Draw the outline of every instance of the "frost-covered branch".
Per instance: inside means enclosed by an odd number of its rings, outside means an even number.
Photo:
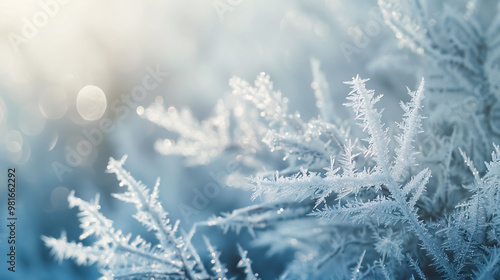
[[[299,161],[311,166],[321,167],[327,162],[332,154],[337,154],[345,144],[345,140],[349,130],[337,121],[333,123],[332,116],[326,117],[325,112],[329,112],[331,104],[329,95],[326,91],[324,75],[320,71],[318,63],[312,61],[313,75],[316,83],[320,83],[323,90],[320,94],[316,88],[317,103],[325,105],[320,107],[323,117],[304,122],[299,113],[290,113],[288,109],[288,99],[282,96],[281,92],[275,90],[269,76],[264,73],[258,75],[253,85],[237,77],[232,77],[229,83],[233,93],[218,101],[214,111],[213,116],[201,122],[195,119],[190,111],[186,109],[180,112],[172,106],[165,110],[162,100],[153,104],[142,112],[141,116],[162,127],[178,135],[177,140],[173,139],[158,140],[155,145],[155,149],[163,155],[183,155],[194,164],[206,164],[222,153],[226,152],[230,153],[234,152],[244,155],[246,159],[251,158],[243,151],[251,151],[252,160],[242,161],[248,163],[253,162],[252,169],[266,165],[266,158],[259,154],[265,151],[280,152],[284,153],[283,160],[288,160],[289,165],[284,171],[297,172]]]
[[[238,263],[237,266],[240,268],[244,268],[244,271],[246,275],[246,280],[258,280],[258,274],[253,272],[251,265],[251,261],[247,256],[247,251],[243,249],[242,248],[238,243],[237,245],[238,249],[241,259]]]
[[[203,236],[204,241],[210,253],[210,255],[212,259],[211,263],[213,264],[212,269],[215,273],[215,277],[219,280],[226,280],[228,279],[226,275],[227,271],[228,271],[225,265],[221,263],[219,258],[221,253],[217,251],[211,244],[209,240],[206,236]]]
[[[131,234],[124,236],[120,230],[115,230],[112,225],[112,221],[103,216],[99,211],[100,207],[98,199],[90,203],[74,196],[74,190],[68,197],[69,207],[78,207],[81,225],[83,232],[79,240],[83,240],[92,235],[98,239],[90,246],[84,246],[80,243],[68,242],[65,235],[58,239],[43,237],[47,246],[51,247],[53,253],[61,260],[65,258],[73,258],[80,264],[89,265],[96,262],[108,274],[114,277],[124,279],[131,275],[142,274],[153,274],[176,275],[181,276],[186,279],[209,279],[201,263],[191,259],[185,252],[185,247],[190,245],[184,243],[177,233],[178,223],[171,225],[166,213],[158,200],[158,180],[152,192],[144,185],[133,178],[123,167],[126,157],[123,157],[119,162],[111,157],[108,167],[109,172],[115,173],[120,182],[120,186],[127,186],[127,192],[113,195],[118,199],[135,204],[137,212],[134,216],[146,229],[154,231],[159,243],[155,245],[145,241],[139,235],[131,241]]]
[[[159,179],[152,190],[140,182],[135,180],[123,167],[126,156],[119,160],[110,158],[107,171],[116,175],[121,187],[127,187],[127,191],[112,195],[120,200],[134,204],[137,211],[134,216],[147,230],[155,232],[158,244],[154,245],[146,241],[139,236],[132,240],[132,234],[123,235],[121,231],[113,229],[112,222],[99,212],[100,206],[97,198],[92,202],[87,202],[74,196],[73,190],[68,197],[69,207],[78,207],[81,225],[83,232],[80,236],[80,240],[84,240],[94,234],[96,241],[87,247],[81,243],[69,242],[64,232],[59,239],[43,236],[42,239],[59,261],[66,259],[74,259],[78,265],[90,265],[97,263],[103,274],[102,279],[110,280],[141,279],[188,279],[193,280],[226,279],[226,266],[219,261],[220,254],[210,243],[208,239],[204,237],[205,242],[211,254],[215,276],[211,276],[204,268],[202,261],[191,242],[194,230],[187,236],[178,230],[179,222],[171,223],[159,200]],[[243,265],[249,274],[246,279],[257,279],[250,267],[251,262],[246,256],[246,251],[240,251]]]
[[[438,241],[418,218],[415,205],[423,193],[431,173],[427,170],[422,171],[405,185],[399,183],[404,172],[415,166],[414,160],[410,158],[413,154],[412,139],[421,130],[420,123],[421,118],[418,112],[421,106],[423,82],[415,93],[411,93],[412,100],[403,106],[405,118],[400,126],[403,132],[398,141],[399,147],[396,151],[397,155],[394,162],[389,162],[388,135],[381,122],[381,113],[375,109],[375,105],[381,96],[375,97],[374,90],[366,90],[365,81],[358,76],[348,83],[352,89],[348,97],[351,102],[345,105],[352,107],[356,114],[356,118],[361,120],[361,126],[369,134],[368,147],[365,151],[365,157],[373,156],[376,164],[371,171],[354,172],[352,156],[352,148],[348,146],[344,150],[351,158],[344,157],[342,162],[345,167],[345,172],[339,174],[340,168],[334,168],[333,161],[326,175],[304,171],[291,177],[277,177],[272,181],[265,178],[258,178],[253,180],[254,188],[254,197],[264,194],[271,198],[291,198],[302,201],[309,197],[317,199],[316,206],[324,202],[325,208],[315,211],[314,215],[330,220],[338,216],[356,222],[366,222],[375,220],[384,224],[391,225],[403,222],[421,241],[422,246],[432,257],[436,265],[451,279],[456,279],[456,273],[453,269],[447,256],[441,248]],[[335,192],[339,202],[337,206],[329,206],[326,198]],[[366,199],[370,189],[374,199]],[[385,188],[389,192],[375,195]]]
[[[222,101],[217,102],[214,116],[200,123],[199,121],[195,119],[190,110],[186,109],[179,111],[173,107],[169,107],[166,111],[163,106],[163,100],[160,99],[142,112],[141,116],[162,127],[179,135],[177,141],[170,139],[158,140],[155,144],[155,149],[160,153],[166,155],[181,155],[190,158],[193,164],[205,164],[222,151],[230,144],[229,131],[229,112]]]
[[[268,202],[237,209],[230,213],[223,213],[222,216],[216,217],[202,223],[198,223],[198,225],[215,226],[220,226],[225,234],[229,228],[239,233],[242,228],[247,228],[250,234],[254,237],[256,237],[254,229],[262,229],[275,224],[281,221],[304,218],[306,214],[310,212],[313,206],[299,204],[294,202]]]

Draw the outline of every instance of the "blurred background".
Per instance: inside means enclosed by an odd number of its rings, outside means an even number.
[[[404,66],[419,63],[413,54],[400,49],[391,30],[385,26],[375,1],[363,0],[286,0],[193,0],[171,1],[147,0],[109,1],[85,0],[1,0],[0,5],[0,122],[1,186],[6,186],[7,167],[15,167],[17,176],[17,273],[10,273],[2,260],[0,279],[96,279],[99,274],[95,267],[78,267],[70,261],[56,262],[40,239],[42,235],[58,237],[65,230],[69,240],[77,240],[81,232],[75,209],[68,209],[67,196],[72,189],[84,200],[94,199],[96,192],[101,194],[102,212],[115,222],[116,228],[150,237],[131,216],[135,209],[112,198],[110,194],[119,190],[116,178],[104,172],[109,158],[129,155],[125,166],[135,178],[152,187],[157,177],[161,177],[161,198],[164,208],[188,230],[195,221],[251,204],[249,192],[228,188],[210,202],[206,209],[186,219],[180,212],[181,204],[190,205],[194,190],[211,181],[210,172],[225,172],[225,162],[195,167],[185,165],[181,157],[162,157],[152,148],[156,139],[165,137],[166,132],[138,116],[137,111],[148,106],[157,98],[162,98],[166,107],[189,107],[199,120],[207,117],[218,100],[231,91],[227,81],[234,75],[252,82],[260,72],[269,73],[274,84],[289,100],[291,111],[299,110],[306,120],[319,114],[315,106],[310,57],[320,60],[340,117],[346,119],[350,117],[342,106],[349,89],[343,82],[358,74],[371,80],[368,86],[385,95],[381,107],[387,107],[384,117],[400,116],[399,99],[406,99],[405,86],[416,87],[417,68]],[[236,242],[248,248],[255,269],[265,280],[277,277],[288,260],[286,256],[269,258],[265,256],[265,248],[252,248],[249,233],[225,234],[214,228],[204,232],[222,253],[222,260],[234,272],[237,261]],[[0,216],[6,222],[7,210],[6,187],[1,187]],[[3,225],[0,231],[1,260],[5,259],[7,233]],[[391,64],[389,57],[397,57],[408,63]]]

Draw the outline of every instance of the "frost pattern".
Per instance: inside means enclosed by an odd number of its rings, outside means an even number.
[[[158,199],[159,189],[159,179],[152,190],[136,180],[123,167],[126,156],[118,161],[110,157],[108,172],[115,174],[120,182],[119,186],[128,188],[126,192],[114,194],[117,199],[134,204],[137,210],[134,216],[147,230],[154,232],[157,240],[156,244],[151,243],[137,236],[133,239],[131,234],[124,235],[121,231],[114,228],[111,221],[99,212],[100,207],[98,197],[90,203],[74,196],[74,190],[68,197],[70,208],[78,207],[82,231],[79,239],[83,241],[93,234],[96,240],[89,246],[74,242],[68,242],[65,233],[59,239],[43,236],[42,238],[53,254],[60,261],[73,258],[78,265],[90,265],[97,263],[101,270],[103,280],[120,279],[207,279],[213,278],[206,270],[201,259],[190,242],[191,235],[189,239],[178,231],[179,220],[172,224]],[[206,243],[216,264],[213,269],[219,279],[225,279],[225,268],[218,259],[218,254],[206,238]],[[245,269],[251,272],[250,262],[246,259],[246,255],[242,255],[249,266]]]
[[[138,236],[134,239],[113,228],[112,222],[100,214],[98,200],[87,202],[69,194],[70,207],[79,207],[83,232],[79,239],[85,241],[91,234],[97,238],[90,246],[68,241],[64,232],[59,239],[42,237],[58,260],[71,259],[82,265],[99,264],[105,279],[228,279],[231,272],[220,260],[220,252],[204,237],[211,263],[210,274],[190,241],[201,227],[220,227],[223,232],[247,230],[254,239],[253,245],[267,248],[267,257],[293,253],[293,258],[286,266],[279,279],[500,279],[500,190],[500,148],[493,143],[499,141],[499,71],[500,13],[488,24],[479,24],[474,9],[481,2],[475,1],[463,12],[444,5],[437,19],[430,15],[430,1],[414,0],[405,3],[395,0],[378,0],[379,6],[387,24],[395,33],[400,43],[425,59],[426,99],[423,78],[415,91],[409,90],[410,102],[400,104],[404,115],[395,132],[382,122],[382,110],[376,107],[382,96],[366,88],[367,80],[357,76],[347,83],[351,88],[346,106],[351,108],[362,131],[352,129],[335,115],[329,87],[318,60],[311,58],[312,84],[319,116],[305,121],[298,112],[290,112],[287,98],[275,89],[268,75],[261,73],[252,84],[237,77],[230,79],[231,93],[218,102],[211,117],[199,122],[188,109],[164,108],[160,101],[144,110],[143,117],[177,135],[176,139],[163,139],[156,142],[155,149],[163,155],[182,155],[192,164],[209,164],[220,157],[233,156],[249,168],[240,177],[252,175],[246,184],[252,189],[252,197],[257,203],[195,224],[187,236],[178,232],[178,222],[171,224],[158,199],[158,184],[151,190],[133,179],[122,167],[124,161],[110,160],[110,167],[127,191],[114,197],[137,206],[136,218],[148,229],[155,232],[157,243],[150,243]],[[237,245],[241,260],[237,265],[245,271],[246,279],[258,279],[246,251]]]
[[[206,270],[191,241],[199,227],[218,226],[226,232],[230,229],[240,232],[244,227],[254,237],[254,246],[268,246],[268,256],[282,254],[290,250],[294,251],[294,258],[283,272],[281,279],[321,279],[330,274],[333,267],[338,278],[345,279],[386,278],[402,278],[491,279],[499,276],[498,246],[500,229],[499,207],[500,197],[500,149],[495,145],[490,161],[481,172],[463,149],[451,148],[442,155],[449,158],[456,154],[461,154],[462,169],[468,165],[470,176],[463,175],[461,189],[458,193],[463,199],[449,210],[436,204],[435,194],[428,193],[427,188],[438,191],[446,187],[431,179],[431,169],[421,166],[417,139],[423,128],[424,79],[415,91],[407,90],[411,101],[401,104],[403,119],[397,126],[399,133],[393,136],[382,122],[382,111],[376,108],[381,96],[366,88],[367,79],[356,77],[347,83],[351,88],[346,106],[351,108],[362,131],[353,130],[343,141],[322,142],[320,135],[314,140],[321,143],[320,153],[312,154],[304,146],[305,132],[320,127],[337,126],[323,121],[321,116],[306,123],[297,116],[286,116],[286,103],[280,93],[275,91],[267,75],[260,75],[254,87],[239,79],[232,79],[233,93],[254,104],[255,109],[266,113],[258,115],[268,127],[268,132],[260,141],[269,143],[267,148],[294,158],[288,167],[275,173],[263,172],[251,177],[249,184],[253,191],[253,198],[263,201],[195,224],[187,236],[178,232],[178,222],[171,224],[158,199],[158,182],[152,190],[135,180],[122,166],[125,160],[110,159],[109,172],[115,173],[122,186],[126,186],[127,192],[113,195],[118,199],[135,205],[138,211],[134,217],[148,229],[155,232],[157,243],[150,243],[138,236],[134,239],[113,228],[112,223],[100,213],[98,200],[87,202],[75,197],[73,192],[68,198],[71,207],[79,207],[83,232],[81,241],[94,234],[96,241],[89,246],[67,241],[65,234],[59,239],[42,237],[58,260],[70,258],[83,265],[97,263],[106,279],[144,279],[148,277],[182,279],[228,279],[228,269],[219,259],[220,253],[204,238],[211,258],[213,276]],[[258,275],[252,269],[246,251],[238,247],[241,259],[237,266],[244,269],[247,279],[257,279]],[[269,144],[274,137],[284,146],[280,149]],[[341,130],[336,130],[328,136],[334,138]],[[274,107],[281,113],[269,115]],[[326,168],[317,167],[322,161]],[[295,141],[282,141],[283,137]],[[308,153],[314,160],[304,157]]]
[[[378,3],[387,24],[395,33],[401,44],[408,47],[425,60],[425,71],[428,77],[429,109],[427,113],[430,119],[428,132],[442,137],[428,136],[427,140],[436,145],[435,151],[447,148],[441,139],[453,140],[453,145],[463,147],[477,163],[487,161],[493,142],[499,142],[499,126],[496,114],[499,108],[499,69],[500,55],[498,46],[499,40],[500,17],[497,9],[495,16],[489,23],[482,24],[475,12],[482,4],[487,9],[491,9],[487,2],[481,3],[468,2],[466,11],[460,11],[446,3],[434,3],[424,0],[407,1],[410,9],[403,9],[400,0],[379,0]],[[437,17],[433,17],[431,9],[440,9]],[[441,160],[438,156],[429,156],[429,160]],[[434,150],[427,153],[433,155]],[[455,150],[455,156],[460,156]]]
[[[316,166],[322,166],[327,162],[332,154],[337,154],[340,146],[344,145],[344,140],[347,136],[348,132],[340,122],[329,113],[325,106],[331,105],[324,76],[319,70],[319,62],[313,58],[311,62],[315,75],[315,81],[316,95],[318,99],[318,107],[323,108],[321,116],[306,123],[301,117],[299,113],[290,113],[287,105],[288,99],[283,97],[281,92],[275,90],[269,76],[263,73],[258,76],[253,85],[237,77],[233,77],[229,83],[232,89],[232,93],[224,99],[218,101],[213,116],[201,122],[194,119],[191,112],[186,109],[178,113],[177,109],[171,107],[166,111],[161,103],[155,103],[145,110],[142,116],[152,122],[166,129],[179,135],[176,141],[171,139],[159,140],[155,143],[155,148],[159,153],[167,155],[180,154],[186,156],[192,164],[205,164],[219,155],[223,152],[235,152],[242,157],[241,161],[246,165],[255,169],[267,166],[272,169],[276,165],[269,165],[269,151],[283,151],[284,155],[283,160],[288,160],[288,166],[283,171],[288,172],[298,171],[300,163]]]

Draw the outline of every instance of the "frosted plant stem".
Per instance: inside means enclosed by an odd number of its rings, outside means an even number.
[[[435,262],[441,267],[443,268],[450,279],[457,279],[456,273],[451,266],[447,255],[441,250],[439,250],[440,246],[434,241],[430,237],[427,229],[419,222],[418,218],[415,214],[415,212],[410,209],[405,200],[402,196],[392,179],[391,180],[388,186],[404,217],[405,216],[411,230],[414,231],[417,236],[422,242],[424,249],[430,253],[435,258]]]
[[[160,240],[162,246],[166,246],[165,241],[174,244],[175,250],[181,259],[182,263],[182,269],[185,273],[186,279],[193,280],[195,279],[187,263],[187,260],[181,249],[177,244],[174,237],[170,235],[172,234],[163,225],[162,218],[159,214],[156,209],[152,209],[148,200],[144,195],[139,183],[126,171],[121,167],[127,157],[123,157],[120,161],[113,161],[110,165],[110,170],[117,175],[118,179],[128,186],[133,189],[139,200],[141,204],[142,208],[144,212],[148,213],[158,232],[161,237]]]

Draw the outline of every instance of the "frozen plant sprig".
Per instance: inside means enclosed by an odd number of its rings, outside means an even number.
[[[164,155],[181,155],[189,158],[192,164],[205,164],[220,153],[223,149],[230,145],[229,130],[229,112],[221,100],[216,104],[214,116],[201,122],[195,119],[192,113],[189,109],[184,109],[179,112],[176,108],[170,107],[166,110],[163,108],[163,99],[159,99],[148,108],[141,112],[141,116],[162,127],[179,135],[177,141],[170,139],[159,140],[155,142],[155,149],[160,153]]]
[[[306,280],[318,270],[329,268],[327,264],[335,262],[342,270],[339,274],[356,278],[370,276],[390,278],[394,275],[409,275],[411,266],[419,278],[439,276],[451,279],[465,279],[473,276],[482,279],[498,277],[498,249],[500,226],[499,210],[500,162],[500,149],[496,146],[484,175],[480,173],[465,153],[461,151],[465,164],[469,166],[474,182],[463,187],[470,195],[449,214],[431,217],[436,221],[423,220],[420,215],[430,201],[425,197],[430,178],[430,170],[417,165],[415,136],[421,131],[422,116],[423,80],[416,91],[409,91],[411,101],[402,104],[403,121],[398,125],[402,133],[396,137],[394,152],[390,150],[390,139],[381,119],[381,112],[375,108],[380,97],[365,87],[366,80],[356,77],[349,84],[352,89],[348,97],[361,126],[368,135],[366,148],[347,140],[342,157],[336,165],[334,156],[325,172],[312,172],[303,167],[301,172],[288,176],[278,174],[272,179],[263,176],[253,177],[254,197],[262,197],[266,200],[261,204],[249,206],[197,225],[220,226],[225,230],[247,228],[254,236],[256,245],[272,245],[270,251],[283,252],[293,247],[295,258],[283,273],[282,278],[295,277]],[[80,264],[98,263],[107,278],[128,279],[135,277],[166,277],[182,279],[211,279],[191,243],[196,227],[186,237],[177,231],[178,223],[171,225],[158,199],[158,183],[151,191],[122,168],[125,159],[118,161],[110,159],[110,171],[116,174],[121,186],[126,186],[128,191],[113,196],[136,205],[137,211],[136,217],[146,228],[155,232],[159,245],[151,244],[138,237],[133,241],[112,227],[112,222],[99,213],[98,199],[89,203],[70,195],[70,207],[79,206],[83,232],[81,240],[93,234],[98,240],[90,246],[68,241],[64,234],[60,239],[42,237],[59,259],[72,258]],[[213,269],[217,277],[226,277],[225,266],[219,261],[219,253],[207,243],[214,264]],[[246,251],[240,250],[242,257],[241,266],[245,268],[248,280],[256,277],[246,257]],[[420,268],[432,262],[437,268],[438,276]],[[398,270],[404,262],[409,268],[402,272]],[[321,219],[317,220],[308,217],[306,212]],[[356,152],[360,148],[364,154],[363,158]]]
[[[258,274],[253,272],[251,265],[251,261],[247,256],[247,251],[242,248],[238,243],[237,245],[238,249],[241,260],[238,262],[237,266],[241,268],[244,268],[244,271],[246,275],[246,280],[259,280],[258,275]]]
[[[184,244],[182,238],[178,236],[177,232],[179,220],[173,225],[171,225],[167,215],[158,199],[159,191],[158,192],[159,180],[157,180],[152,192],[144,185],[136,180],[122,167],[126,159],[125,155],[119,162],[111,158],[107,168],[109,173],[114,173],[119,181],[119,186],[127,186],[127,192],[112,195],[123,201],[135,204],[138,212],[133,216],[148,229],[154,231],[157,239],[160,243],[160,248],[173,248],[172,254],[176,257],[182,266],[182,269],[187,279],[195,279],[197,273],[194,270],[196,265],[201,266],[195,262],[188,259],[188,252],[189,247]]]
[[[470,1],[460,9],[450,6],[455,1],[437,1],[415,0],[407,1],[408,10],[402,9],[401,0],[379,0],[378,4],[387,24],[394,32],[402,45],[407,46],[421,57],[425,64],[424,70],[429,78],[427,90],[430,94],[427,102],[432,109],[427,111],[430,120],[425,141],[431,141],[438,146],[437,150],[446,150],[446,144],[440,138],[449,139],[454,136],[455,147],[460,146],[477,162],[486,162],[494,141],[498,142],[500,127],[497,115],[499,109],[500,86],[499,71],[500,53],[499,42],[500,16],[497,3],[494,8],[497,12],[489,22],[481,18],[486,10],[492,10],[492,1]],[[433,157],[431,152],[426,160],[434,160],[438,165],[449,164],[439,157]],[[454,152],[454,157],[461,157],[458,153]],[[480,171],[484,171],[482,166],[478,166]],[[461,172],[451,168],[451,172]]]
[[[232,89],[232,93],[218,101],[212,116],[200,122],[196,120],[190,110],[185,109],[180,112],[172,106],[165,110],[162,100],[153,104],[142,112],[141,116],[158,125],[178,135],[177,139],[170,139],[158,140],[155,144],[155,149],[160,153],[166,155],[184,155],[191,164],[206,164],[224,152],[229,153],[236,153],[242,156],[241,162],[256,170],[268,165],[269,159],[269,151],[279,151],[284,154],[283,159],[288,161],[288,165],[283,171],[288,172],[296,172],[300,162],[320,167],[326,163],[332,154],[338,154],[349,132],[331,113],[333,104],[326,81],[317,60],[311,58],[311,65],[314,76],[314,89],[320,116],[307,122],[302,119],[299,113],[290,113],[288,107],[288,99],[282,96],[280,91],[275,90],[269,76],[264,73],[258,75],[253,85],[242,79],[235,77],[230,79],[229,84]]]
[[[98,197],[92,202],[87,202],[74,196],[73,190],[68,197],[70,208],[78,207],[81,226],[83,232],[79,238],[83,241],[93,234],[96,240],[90,246],[86,246],[81,243],[69,242],[64,232],[59,239],[43,236],[42,239],[51,250],[52,254],[60,261],[67,259],[74,259],[78,265],[88,265],[97,264],[103,276],[102,280],[123,279],[187,279],[191,280],[208,279],[215,279],[206,270],[200,258],[191,243],[192,234],[188,238],[178,231],[179,221],[171,224],[166,212],[158,199],[159,195],[159,179],[152,190],[140,182],[135,180],[123,167],[127,156],[124,156],[121,160],[109,159],[108,172],[116,174],[120,187],[126,186],[127,191],[112,195],[118,199],[134,204],[137,211],[134,217],[149,231],[153,231],[157,240],[156,246],[138,236],[132,240],[132,234],[123,235],[121,231],[114,228],[111,221],[99,212],[100,208]],[[206,238],[207,246],[216,265],[214,270],[218,279],[227,279],[225,266],[218,259],[219,255]]]
[[[255,229],[262,229],[282,221],[287,221],[297,219],[303,219],[305,215],[311,211],[312,205],[299,204],[295,202],[281,201],[283,202],[273,202],[257,204],[234,210],[230,213],[224,213],[220,216],[214,217],[207,221],[198,223],[194,226],[219,226],[225,234],[230,228],[238,233],[240,232],[242,228],[247,228],[252,237],[256,238]]]
[[[412,142],[415,136],[421,129],[421,118],[418,112],[421,108],[421,101],[423,97],[423,79],[416,93],[410,91],[411,101],[402,105],[404,112],[404,120],[400,125],[403,131],[401,135],[397,137],[399,145],[394,161],[390,160],[388,147],[389,139],[386,130],[381,122],[381,113],[374,107],[382,96],[376,96],[373,90],[366,89],[365,85],[366,81],[357,76],[350,82],[345,82],[353,88],[348,97],[350,102],[345,105],[352,107],[363,129],[369,133],[368,144],[364,151],[365,157],[371,157],[376,163],[374,167],[360,172],[352,172],[352,166],[345,166],[346,174],[339,174],[340,168],[334,168],[333,162],[325,176],[316,172],[309,172],[305,169],[300,173],[291,177],[277,177],[272,180],[265,178],[257,178],[253,180],[255,193],[259,196],[264,195],[271,199],[279,199],[293,197],[299,201],[309,198],[313,198],[317,201],[316,205],[325,204],[323,208],[312,212],[316,216],[329,220],[338,216],[360,222],[369,222],[375,220],[389,225],[403,222],[420,239],[421,245],[433,259],[434,264],[451,279],[458,278],[448,257],[440,246],[439,242],[419,218],[417,212],[416,203],[424,191],[431,172],[425,168],[405,184],[401,183],[402,173],[417,165],[411,160],[415,152]],[[339,195],[344,202],[337,205],[327,205],[327,198],[334,194]],[[365,199],[361,194],[370,190],[374,193],[375,199]],[[354,161],[352,159],[344,160],[344,164]]]
[[[212,245],[209,240],[206,236],[203,236],[204,241],[209,251],[212,261],[211,260],[212,266],[213,264],[212,269],[215,273],[215,277],[219,280],[228,280],[226,274],[228,271],[225,265],[221,263],[220,258],[221,253],[216,250]]]

